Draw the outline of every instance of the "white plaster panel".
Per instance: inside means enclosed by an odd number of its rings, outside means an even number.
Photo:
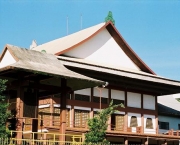
[[[9,51],[10,50],[6,50],[6,51],[3,58],[2,59],[0,63],[0,68],[7,66],[16,62],[16,61],[12,56]]]
[[[138,126],[141,126],[141,114],[135,113],[128,113],[128,127],[130,127],[130,121],[132,116],[136,116],[137,118],[137,122]],[[136,132],[136,127],[132,127],[132,132]]]
[[[155,110],[155,96],[143,94],[143,108],[146,109]]]
[[[78,58],[81,58],[97,62],[108,64],[116,66],[128,68],[138,70],[140,70],[134,63],[124,52],[121,48],[116,42],[112,36],[111,36],[107,30],[108,29],[104,29],[90,39],[84,43],[83,43],[75,48],[65,53],[65,55]]]
[[[91,90],[92,89],[89,88],[85,89],[74,91],[75,94],[79,94],[86,95],[90,96],[91,94]]]
[[[83,110],[91,111],[91,108],[84,107],[74,106],[74,109]]]
[[[113,114],[125,114],[125,112],[119,111],[118,111]]]
[[[130,107],[141,108],[141,94],[137,93],[127,92],[127,106]]]
[[[123,91],[115,90],[111,90],[111,98],[114,99],[121,100],[125,100],[125,92]]]
[[[154,115],[150,115],[144,114],[144,133],[152,134],[156,134],[156,120]],[[146,128],[146,124],[147,118],[152,118],[153,128],[154,129],[148,129]]]
[[[44,105],[39,105],[38,108],[46,108],[50,107],[50,104],[42,104]]]
[[[94,89],[93,94],[93,95],[99,97],[100,95],[100,91],[101,93],[101,97],[108,98],[108,89],[104,88],[94,88],[93,91]]]

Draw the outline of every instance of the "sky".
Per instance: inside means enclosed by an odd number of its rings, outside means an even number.
[[[10,44],[28,49],[34,39],[39,45],[47,42],[67,35],[67,16],[68,18],[68,34],[81,30],[81,17],[82,19],[82,29],[104,22],[105,18],[110,10],[111,11],[115,20],[115,26],[126,41],[136,53],[157,75],[168,78],[180,81],[180,4],[180,0],[105,0],[0,0],[0,51],[2,52],[6,44]]]

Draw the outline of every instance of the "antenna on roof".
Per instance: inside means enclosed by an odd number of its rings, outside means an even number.
[[[67,36],[68,34],[68,15],[67,17]]]
[[[81,17],[80,22],[80,26],[81,24],[80,28],[82,31],[82,13],[81,15],[80,19]]]

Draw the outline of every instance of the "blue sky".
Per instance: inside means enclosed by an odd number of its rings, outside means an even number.
[[[0,0],[0,46],[1,52],[6,43],[28,48],[34,38],[39,45],[49,41],[66,35],[66,21],[67,15],[69,20],[69,34],[80,30],[80,16],[82,13],[82,27],[86,28],[97,24],[103,22],[109,11],[112,11],[116,27],[130,46],[151,69],[158,75],[172,79],[180,80],[180,5],[180,1],[174,0],[97,0],[25,0]]]

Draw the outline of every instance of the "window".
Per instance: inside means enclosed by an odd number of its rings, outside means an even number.
[[[160,122],[159,120],[159,129],[162,129],[169,130],[169,122]]]
[[[136,116],[132,116],[130,122],[130,127],[137,127],[138,126],[137,121],[137,117]]]
[[[75,94],[75,100],[85,101],[89,102],[90,100],[90,96],[78,94]]]
[[[41,121],[42,119],[44,123],[42,124],[48,126],[50,125],[50,121],[49,123],[51,114],[50,112],[50,108],[48,107],[46,108],[39,108],[38,119],[39,117],[39,125],[40,125],[42,121]]]
[[[93,98],[93,102],[98,103],[100,103],[100,97],[98,97],[94,96]],[[101,97],[101,103],[106,104],[107,104],[108,100],[109,99],[105,98]]]
[[[111,99],[113,100],[113,104],[115,105],[118,104],[122,104],[120,103],[124,104],[124,100],[123,100]]]
[[[111,128],[115,130],[119,130],[123,131],[124,125],[124,115],[118,114],[112,114],[111,119]]]
[[[178,124],[178,130],[180,130],[180,124]]]
[[[147,118],[146,121],[146,128],[149,129],[153,129],[153,125],[152,118]]]
[[[53,116],[53,125],[56,126],[60,126],[60,108],[56,108],[55,106]],[[67,128],[69,125],[69,121],[70,117],[69,118],[70,112],[69,114],[70,110],[71,109],[66,109],[66,124]]]
[[[86,126],[87,120],[89,117],[89,111],[83,110],[75,110],[74,114],[75,122],[74,126],[76,127],[85,128]]]

